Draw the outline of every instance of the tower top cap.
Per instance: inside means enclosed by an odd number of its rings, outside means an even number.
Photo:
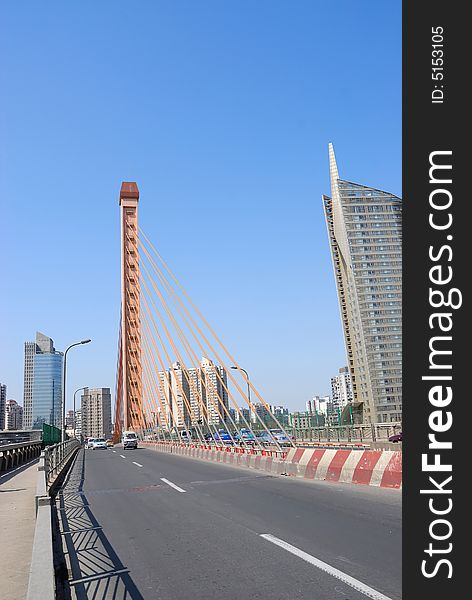
[[[120,201],[125,198],[128,199],[139,199],[139,191],[136,182],[122,182],[120,193]]]

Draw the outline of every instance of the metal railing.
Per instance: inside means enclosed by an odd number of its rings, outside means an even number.
[[[81,446],[77,439],[72,439],[45,448],[44,453],[44,466],[46,485],[48,488],[60,473],[67,462],[71,454]]]
[[[343,441],[352,442],[366,442],[387,441],[390,436],[399,433],[402,429],[401,423],[390,423],[388,424],[348,425],[330,426],[306,428],[289,428],[286,430],[295,437],[296,443],[305,442],[339,442]]]
[[[28,587],[27,600],[55,600],[55,574],[54,570],[51,501],[52,486],[60,474],[65,470],[76,451],[80,448],[80,443],[75,438],[45,448],[41,454],[38,467],[38,475],[35,500],[36,508],[36,520]]]

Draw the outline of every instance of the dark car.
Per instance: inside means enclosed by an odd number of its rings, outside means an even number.
[[[402,432],[393,435],[388,438],[389,443],[390,442],[396,443],[398,442],[402,442]]]

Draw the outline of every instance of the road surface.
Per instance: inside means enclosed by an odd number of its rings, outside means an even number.
[[[401,600],[401,491],[364,486],[299,480],[142,449],[124,451],[121,446],[106,450],[81,450],[68,477],[57,496],[57,514],[64,557],[63,574],[69,581],[61,592],[63,597],[163,600],[254,599],[267,600]]]

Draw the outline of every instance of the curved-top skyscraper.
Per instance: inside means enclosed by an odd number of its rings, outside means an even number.
[[[402,417],[402,357],[401,353],[402,333],[401,309],[402,295],[401,282],[402,200],[393,194],[340,179],[337,167],[333,146],[329,143],[329,158],[331,185],[331,197],[323,196],[323,201],[332,255],[349,366],[353,390],[353,409],[355,422],[374,423],[399,422]]]

